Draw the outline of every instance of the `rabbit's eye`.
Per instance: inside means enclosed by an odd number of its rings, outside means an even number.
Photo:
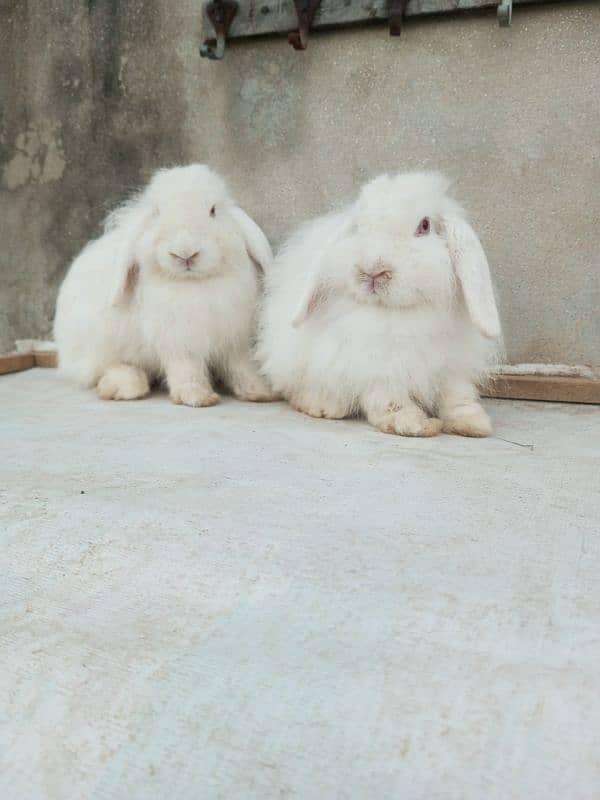
[[[210,215],[211,217],[215,217],[216,213],[216,207],[217,206],[213,205],[210,210]]]
[[[420,222],[415,232],[415,236],[421,236],[429,234],[431,226],[430,220],[428,217],[424,217]]]

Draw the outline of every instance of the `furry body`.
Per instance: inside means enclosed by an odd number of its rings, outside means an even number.
[[[339,418],[361,413],[383,431],[408,435],[432,435],[441,429],[469,435],[489,435],[492,427],[478,401],[477,384],[484,380],[496,354],[500,332],[486,262],[481,262],[482,249],[458,206],[446,195],[446,182],[439,175],[415,174],[380,178],[366,186],[356,202],[343,211],[317,219],[302,228],[281,248],[267,282],[258,352],[265,376],[296,408],[314,416]],[[456,259],[462,257],[461,247],[469,258],[475,252],[474,274],[462,278]],[[422,219],[428,219],[427,234],[414,235]],[[464,296],[470,291],[471,310]]]
[[[238,396],[255,400],[271,399],[270,390],[258,374],[250,356],[260,284],[255,263],[268,271],[272,252],[259,228],[235,205],[221,179],[204,166],[194,165],[158,173],[145,191],[109,216],[104,235],[87,245],[72,264],[59,293],[55,322],[60,370],[84,386],[95,387],[105,399],[133,399],[147,394],[151,380],[166,378],[173,401],[193,405],[210,405],[219,400],[212,387],[212,377],[222,380]]]

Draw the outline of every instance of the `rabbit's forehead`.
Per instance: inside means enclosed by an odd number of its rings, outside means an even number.
[[[205,165],[189,165],[184,167],[177,167],[169,169],[159,170],[153,177],[150,183],[150,191],[158,196],[180,192],[195,191],[209,193],[226,193],[225,182]]]
[[[208,195],[204,192],[189,191],[185,192],[180,191],[172,195],[167,195],[160,198],[157,203],[158,212],[161,219],[166,222],[194,224],[209,218],[211,209],[216,206],[222,213],[228,204],[225,197],[216,194]]]
[[[167,174],[164,179],[151,187],[150,194],[150,199],[157,207],[161,214],[167,215],[176,214],[182,214],[190,210],[206,210],[217,204],[222,205],[229,200],[222,181],[206,179],[193,179],[193,176],[187,176],[187,180],[176,180]]]
[[[424,217],[431,217],[435,218],[440,215],[441,205],[436,199],[427,195],[416,193],[411,196],[401,193],[390,192],[385,198],[368,198],[367,202],[359,203],[357,210],[357,221],[358,227],[391,227],[398,228],[407,227],[412,229],[417,222]]]
[[[158,229],[165,235],[174,234],[181,230],[185,230],[192,232],[202,227],[202,222],[209,219],[209,209],[192,204],[185,206],[178,204],[168,204],[160,205],[158,219]]]
[[[357,205],[358,216],[373,220],[378,219],[383,222],[395,220],[397,224],[413,223],[415,219],[425,216],[435,216],[442,213],[447,201],[446,190],[448,181],[439,173],[409,173],[392,177],[381,176],[365,186],[360,194]]]
[[[155,194],[154,200],[161,211],[167,212],[184,210],[189,207],[196,208],[209,208],[218,203],[222,203],[226,200],[226,196],[221,192],[217,190],[211,191],[210,187],[175,187],[170,190]]]

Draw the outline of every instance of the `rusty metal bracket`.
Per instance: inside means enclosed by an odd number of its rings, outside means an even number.
[[[320,3],[316,0],[212,0],[201,0],[201,25],[206,38],[201,49],[202,55],[209,58],[223,58],[227,38],[231,39],[278,34],[285,36],[294,47],[300,50],[306,48],[311,31],[351,26],[361,23],[380,22],[389,26],[389,33],[393,36],[400,36],[404,18],[409,18],[477,9],[493,9],[501,26],[511,25],[512,9],[531,4],[551,3],[556,0],[325,0]],[[213,29],[218,32],[215,40]]]
[[[388,8],[389,28],[391,36],[400,36],[401,34],[403,16],[408,2],[408,0],[388,0]]]
[[[288,42],[292,45],[295,50],[305,50],[307,46],[309,31],[316,13],[319,7],[321,0],[294,0],[294,4],[298,19],[298,30],[288,33]]]
[[[225,49],[225,42],[230,26],[238,11],[239,6],[237,0],[213,0],[206,5],[206,13],[214,28],[216,35],[216,39],[207,39],[199,49],[201,57],[206,57],[212,60],[220,60],[224,57]]]
[[[501,0],[498,6],[497,10],[497,14],[499,25],[503,27],[507,27],[511,25],[512,19],[512,0]]]

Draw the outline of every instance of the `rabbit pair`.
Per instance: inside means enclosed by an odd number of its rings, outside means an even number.
[[[281,395],[299,410],[317,417],[339,418],[361,413],[382,431],[411,436],[431,436],[442,430],[472,436],[490,435],[492,425],[480,404],[476,386],[486,375],[501,333],[487,262],[480,244],[459,207],[447,195],[447,182],[436,173],[379,177],[364,187],[355,204],[305,225],[283,247],[275,263],[263,232],[231,199],[222,181],[205,166],[196,165],[158,172],[145,191],[109,216],[104,236],[87,246],[71,267],[58,297],[55,331],[61,368],[108,399],[131,399],[148,394],[151,379],[165,376],[173,401],[201,407],[219,402],[210,378],[216,377],[242,399],[265,401]],[[261,372],[252,358],[261,275],[264,280],[256,353]]]

